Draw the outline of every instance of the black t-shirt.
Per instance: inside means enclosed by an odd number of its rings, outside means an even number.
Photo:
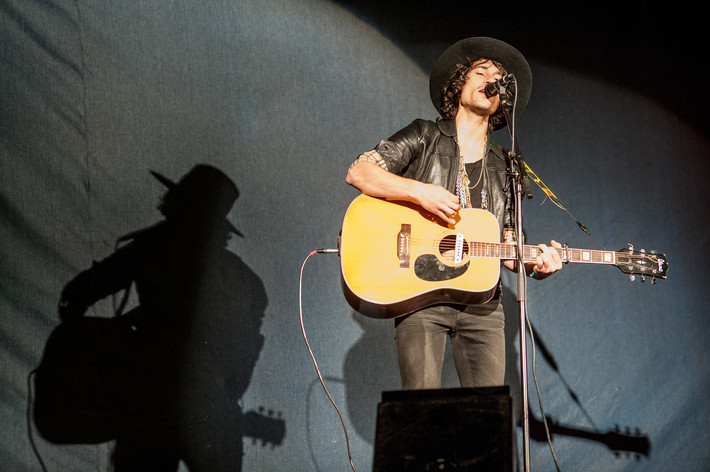
[[[482,171],[483,158],[473,163],[466,163],[465,166],[469,179],[469,189],[471,204],[472,208],[481,208],[482,200],[481,195],[481,191],[483,187],[484,177],[481,173]]]

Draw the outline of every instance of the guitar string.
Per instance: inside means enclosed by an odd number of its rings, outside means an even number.
[[[464,247],[467,252],[492,252],[507,253],[516,250],[516,245],[509,243],[504,243],[480,241],[464,242]],[[442,241],[434,239],[413,238],[409,240],[409,245],[419,248],[422,247],[437,247],[443,250],[450,250],[455,249],[457,245],[455,241]],[[538,247],[525,245],[524,249],[525,254]]]
[[[510,259],[515,258],[516,246],[510,243],[505,243],[478,241],[469,241],[464,244],[464,254],[474,258],[487,258]],[[410,246],[418,249],[426,247],[430,248],[435,252],[439,252],[443,259],[454,261],[456,257],[444,253],[455,251],[456,247],[456,241],[435,239],[419,238],[410,238],[409,243]],[[571,262],[606,263],[604,256],[605,253],[614,252],[615,256],[619,258],[619,253],[614,251],[592,250],[584,249],[566,248],[567,256],[564,261]],[[533,260],[534,258],[532,251],[538,247],[535,246],[525,245],[523,257],[527,260]],[[623,257],[628,257],[632,259],[639,258],[644,258],[644,254],[622,254]],[[591,254],[587,260],[581,257],[582,252],[587,252]]]
[[[413,238],[409,238],[409,245],[420,245],[424,246],[431,245],[437,245],[442,248],[452,249],[456,247],[456,241],[452,241],[447,239]],[[515,248],[515,244],[509,243],[503,243],[491,241],[467,241],[463,244],[468,247],[479,248],[488,246],[509,250]],[[598,255],[610,252],[617,254],[620,252],[615,251],[586,249],[566,248],[567,251],[572,252],[588,252],[594,255]],[[627,257],[642,257],[642,254],[623,254]],[[529,250],[532,248],[538,248],[534,245],[525,245],[523,250]]]

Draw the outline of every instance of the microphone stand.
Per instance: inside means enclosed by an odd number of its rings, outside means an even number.
[[[519,309],[520,337],[520,357],[522,406],[523,452],[524,472],[530,472],[530,441],[528,389],[527,346],[526,337],[527,315],[527,277],[525,271],[523,253],[523,238],[522,197],[524,193],[527,198],[532,198],[529,181],[515,137],[514,114],[510,112],[515,108],[506,91],[506,84],[499,82],[499,93],[502,107],[508,127],[512,144],[508,161],[512,183],[515,187],[515,227],[517,251],[517,298]]]

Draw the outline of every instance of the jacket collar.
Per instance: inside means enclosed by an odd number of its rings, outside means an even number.
[[[437,121],[437,125],[442,133],[449,137],[456,137],[456,127],[455,120],[439,119]]]

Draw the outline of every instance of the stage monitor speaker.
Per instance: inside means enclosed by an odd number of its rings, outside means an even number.
[[[507,387],[442,389],[432,390],[389,391],[382,392],[382,401],[378,406],[373,472],[425,471],[488,472],[513,472],[513,439],[512,400]]]

